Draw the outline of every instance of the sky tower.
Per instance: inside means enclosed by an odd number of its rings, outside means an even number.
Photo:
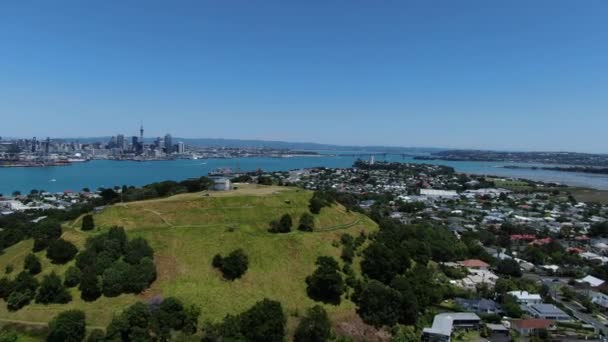
[[[143,136],[144,134],[143,121],[140,126],[140,142],[142,145],[143,147]]]

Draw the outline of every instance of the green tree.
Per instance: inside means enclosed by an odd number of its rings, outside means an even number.
[[[363,321],[376,327],[380,327],[384,325],[391,326],[395,325],[400,319],[402,315],[402,297],[400,292],[387,286],[376,280],[370,280],[363,288],[361,292],[356,296],[357,306],[357,312]]]
[[[10,278],[4,277],[0,279],[0,298],[6,300],[14,288],[14,282],[9,279]]]
[[[24,269],[28,271],[33,275],[40,273],[41,269],[41,264],[37,256],[32,253],[29,253],[25,259],[24,264]]]
[[[312,232],[314,229],[315,224],[314,223],[314,218],[311,214],[307,213],[303,213],[300,218],[299,223],[298,230],[308,232]]]
[[[504,275],[506,275],[518,278],[522,276],[522,272],[518,262],[512,259],[504,259],[500,261],[499,262],[497,266],[497,273]]]
[[[9,311],[16,311],[20,309],[29,304],[34,297],[34,292],[27,290],[22,290],[16,291],[11,292],[7,299],[7,307]]]
[[[93,301],[100,297],[102,293],[101,286],[96,270],[92,266],[83,270],[79,286],[79,290],[81,291],[81,298],[86,301]]]
[[[267,299],[263,299],[262,301],[258,302],[250,309],[239,315],[240,332],[244,335],[247,341],[258,342],[282,342],[285,337],[285,329],[286,319],[280,302]]]
[[[59,303],[64,304],[69,302],[72,298],[71,296],[63,284],[60,277],[53,272],[51,274],[45,275],[35,299],[37,303],[49,304],[50,303]]]
[[[82,224],[81,229],[84,231],[89,231],[94,229],[95,227],[93,216],[90,214],[88,214],[84,216],[82,220]]]
[[[153,258],[154,252],[145,239],[141,238],[136,238],[129,241],[127,244],[124,260],[129,263],[133,265],[138,263],[144,258]]]
[[[184,308],[185,317],[184,320],[184,325],[182,331],[188,335],[196,334],[198,323],[198,321],[201,314],[201,308],[196,305],[192,304]]]
[[[70,266],[66,271],[65,274],[64,285],[68,287],[72,287],[77,286],[80,282],[80,278],[81,280],[82,273],[79,268],[78,268],[74,266]]]
[[[317,268],[312,274],[306,278],[307,288],[307,293],[312,299],[328,303],[339,304],[341,296],[345,289],[344,281],[340,273],[338,262],[331,257],[324,256],[318,258],[316,262]]]
[[[114,297],[119,295],[123,293],[126,286],[128,286],[130,272],[136,272],[131,266],[122,260],[117,260],[119,261],[114,262],[111,267],[107,268],[103,273],[102,282],[102,291],[105,297]]]
[[[317,305],[307,310],[306,316],[301,319],[295,332],[294,339],[295,342],[319,342],[328,341],[331,336],[331,323],[327,314],[327,313],[323,307]]]
[[[49,324],[49,333],[47,337],[47,341],[52,342],[79,342],[84,340],[86,333],[86,325],[84,312],[77,310],[70,310],[61,313],[54,318]]]
[[[218,260],[217,256],[214,257],[213,264],[214,266],[218,265],[223,274],[226,279],[233,280],[239,278],[247,271],[248,267],[249,261],[247,256],[242,249],[237,249],[230,253],[227,257],[223,258],[220,256]]]
[[[140,263],[131,267],[131,270],[128,275],[128,279],[126,284],[124,287],[124,291],[128,293],[133,293],[137,294],[148,288],[151,283],[156,279],[156,270],[153,260],[145,256],[140,262]]]
[[[75,245],[70,242],[63,239],[58,239],[51,242],[48,247],[46,256],[54,263],[59,264],[64,264],[73,259],[78,251]]]

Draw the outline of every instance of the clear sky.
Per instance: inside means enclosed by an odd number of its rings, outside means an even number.
[[[411,1],[356,0],[256,1],[221,0],[209,1],[39,1],[18,0],[0,2],[0,136],[76,137],[135,133],[141,120],[149,137],[171,132],[174,136],[257,139],[365,145],[428,146],[467,148],[608,152],[608,0]]]

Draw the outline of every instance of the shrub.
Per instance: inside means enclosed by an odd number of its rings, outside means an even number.
[[[307,213],[305,213],[301,215],[299,222],[298,230],[308,232],[312,232],[314,229],[314,218],[311,214]]]
[[[14,288],[14,283],[9,278],[5,277],[4,277],[0,279],[0,298],[6,300]]]
[[[227,257],[223,258],[219,255],[216,255],[213,259],[212,263],[215,268],[217,264],[226,279],[233,280],[239,278],[247,271],[248,267],[248,258],[242,249],[237,249],[229,254]]]
[[[84,216],[82,220],[82,224],[81,229],[84,231],[89,231],[94,229],[95,227],[93,216],[89,214],[88,214]]]
[[[37,256],[31,253],[30,252],[25,259],[24,264],[24,269],[28,271],[29,271],[30,274],[35,275],[41,272],[41,264]]]
[[[62,239],[58,239],[53,241],[49,244],[47,252],[47,256],[53,263],[60,264],[64,264],[69,261],[72,260],[77,253],[77,249],[72,243]]]
[[[73,287],[79,284],[81,279],[82,273],[79,268],[78,268],[74,266],[70,266],[66,271],[65,275],[64,284],[65,286],[69,287]]]
[[[328,341],[331,336],[331,323],[325,310],[323,307],[317,305],[309,309],[306,314],[299,323],[294,336],[294,342],[305,342]]]
[[[268,232],[275,233],[289,233],[293,224],[291,216],[288,214],[284,214],[280,219],[279,221],[272,221],[270,225],[272,225]]]

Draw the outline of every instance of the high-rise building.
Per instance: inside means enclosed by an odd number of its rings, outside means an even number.
[[[170,134],[166,134],[164,138],[165,152],[167,154],[171,154],[173,151],[173,146],[172,137]]]
[[[139,144],[138,137],[136,136],[132,136],[131,141],[132,147],[131,147],[133,152],[137,152],[139,149]]]
[[[177,151],[180,155],[181,154],[185,153],[185,144],[182,142],[178,142],[177,145]]]
[[[116,136],[117,147],[120,149],[125,150],[126,150],[126,145],[125,136],[121,134],[120,134]]]

